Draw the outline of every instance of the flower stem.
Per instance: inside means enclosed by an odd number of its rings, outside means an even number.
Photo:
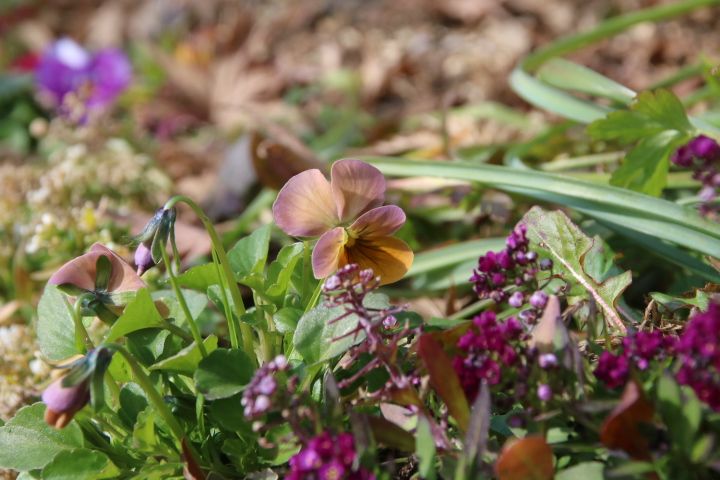
[[[203,358],[207,356],[207,352],[201,336],[199,328],[193,318],[184,296],[180,288],[174,273],[173,273],[167,250],[164,245],[161,250],[162,254],[163,262],[166,266],[167,273],[173,290],[186,317],[191,330],[192,335],[198,347]]]
[[[245,312],[243,301],[235,276],[231,269],[227,255],[220,239],[211,221],[199,206],[191,199],[183,195],[179,195],[172,198],[165,204],[165,208],[171,208],[180,201],[189,206],[202,222],[211,240],[212,246],[217,255],[219,266],[222,270],[235,307],[237,319],[233,316],[227,319],[228,323],[233,322],[233,329],[237,332],[241,332],[242,336],[243,348],[250,357],[255,359],[253,344],[253,335],[252,328],[239,320]]]
[[[87,298],[91,296],[90,294],[83,294],[77,298],[71,311],[75,329],[75,334],[76,348],[82,351],[84,346],[84,353],[95,348],[87,330],[84,325],[82,319],[82,304],[85,300]]]
[[[152,381],[146,373],[143,368],[131,354],[122,346],[115,344],[111,347],[123,356],[130,367],[137,383],[147,395],[148,399],[153,405],[156,410],[166,423],[180,444],[185,438],[185,433],[175,417],[169,409],[161,395],[157,391]]]
[[[317,285],[315,291],[314,291],[310,300],[306,306],[305,310],[305,314],[306,313],[312,309],[316,304],[319,298],[322,291],[322,287],[325,281],[321,280],[320,280]]]

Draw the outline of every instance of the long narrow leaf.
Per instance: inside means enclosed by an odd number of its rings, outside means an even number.
[[[423,252],[416,255],[412,267],[405,277],[414,277],[428,272],[433,270],[456,265],[469,260],[476,259],[485,252],[492,250],[498,250],[503,248],[504,244],[504,238],[490,238],[486,239],[473,240],[449,245]]]
[[[714,257],[720,257],[720,226],[704,219],[696,212],[669,201],[652,197],[620,188],[578,180],[563,175],[491,165],[456,162],[411,161],[388,157],[364,157],[364,160],[375,165],[386,175],[406,176],[430,176],[466,180],[491,185],[496,188],[515,191],[520,190],[526,195],[551,201],[574,208],[581,209],[590,216],[598,216],[604,213],[622,214],[626,222],[622,226],[643,233],[649,233],[648,226],[655,224],[653,234],[660,238],[698,251]],[[634,219],[644,220],[640,229]]]

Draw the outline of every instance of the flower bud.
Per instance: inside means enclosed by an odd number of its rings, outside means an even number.
[[[544,308],[547,303],[548,299],[548,295],[544,292],[539,290],[532,294],[529,301],[532,306],[536,308],[540,309]]]
[[[58,429],[64,428],[73,419],[74,415],[86,405],[90,399],[88,380],[85,380],[75,385],[68,387],[62,385],[64,377],[54,381],[42,394],[42,400],[47,406],[44,417],[47,424]]]
[[[539,263],[540,270],[546,271],[552,269],[553,265],[553,261],[550,259],[545,258],[547,259],[542,259]]]
[[[137,248],[135,252],[134,260],[137,268],[137,274],[141,276],[149,269],[156,265],[156,262],[153,260],[151,251],[144,243],[140,243]]]
[[[518,308],[522,306],[524,302],[524,297],[523,293],[518,291],[519,292],[514,292],[510,297],[508,301],[508,303],[511,307]]]
[[[541,401],[545,402],[549,401],[552,397],[553,393],[551,388],[549,385],[545,384],[539,384],[537,393],[538,397]]]

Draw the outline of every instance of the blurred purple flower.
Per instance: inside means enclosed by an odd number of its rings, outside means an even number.
[[[712,203],[717,195],[717,189],[720,185],[720,172],[717,165],[720,160],[720,146],[717,141],[701,134],[676,150],[671,157],[671,162],[678,166],[692,169],[693,178],[700,181],[703,186],[698,195],[701,201],[700,212],[706,216],[718,212],[718,206]]]
[[[680,366],[676,376],[679,383],[690,386],[701,400],[708,404],[714,411],[720,411],[720,304],[711,302],[706,312],[695,314],[687,324],[684,331],[678,340],[675,349]]]
[[[347,432],[334,435],[327,431],[313,438],[295,455],[289,460],[290,470],[284,480],[318,479],[323,480],[338,480],[342,479],[355,480],[375,480],[374,475],[361,467],[352,470],[357,456],[353,436]]]
[[[599,358],[598,364],[594,372],[595,376],[604,382],[610,388],[617,388],[623,386],[626,382],[629,375],[630,367],[628,358],[624,354],[616,355],[607,351],[603,351]]]
[[[36,82],[39,90],[49,97],[56,106],[61,106],[67,94],[72,93],[78,94],[88,109],[102,109],[109,105],[129,86],[132,76],[132,68],[129,60],[123,52],[117,49],[105,49],[92,54],[70,38],[62,38],[54,43],[45,51],[40,60],[36,72]]]

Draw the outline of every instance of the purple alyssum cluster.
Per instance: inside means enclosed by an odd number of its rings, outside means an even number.
[[[642,371],[647,370],[652,362],[666,357],[675,348],[675,339],[656,330],[651,332],[638,332],[623,339],[622,349],[618,354],[605,351],[599,356],[598,364],[594,372],[595,376],[601,380],[610,388],[617,388],[625,386],[632,368]]]
[[[675,165],[686,168],[691,168],[693,172],[693,178],[701,182],[703,186],[698,194],[702,202],[700,206],[701,213],[706,214],[717,212],[717,207],[713,207],[712,202],[717,196],[717,190],[720,185],[720,146],[717,141],[704,135],[700,135],[694,138],[676,150],[670,159]]]
[[[299,452],[289,460],[290,470],[284,480],[375,480],[375,475],[361,467],[356,466],[357,455],[353,435],[348,433],[331,434],[328,430],[309,440]]]
[[[707,311],[695,314],[687,324],[675,347],[675,352],[679,366],[676,376],[679,383],[690,386],[695,392],[699,399],[705,402],[715,411],[720,411],[720,303],[711,302]]]
[[[36,81],[39,89],[55,106],[62,107],[68,94],[75,93],[88,110],[103,109],[109,105],[129,86],[132,76],[132,67],[126,55],[119,49],[103,49],[91,54],[71,38],[62,38],[51,45],[41,57],[36,71]]]
[[[498,303],[505,301],[513,308],[519,308],[529,303],[530,307],[520,312],[519,317],[523,322],[533,323],[546,304],[548,299],[547,294],[538,288],[537,275],[540,270],[552,270],[553,262],[548,259],[539,259],[538,254],[529,249],[529,242],[526,234],[527,230],[525,224],[519,224],[506,239],[506,248],[498,252],[488,252],[479,258],[478,265],[470,279],[474,286],[475,291],[481,299],[489,298]]]
[[[283,355],[279,355],[273,359],[260,367],[255,373],[251,381],[244,390],[241,403],[244,408],[244,415],[249,418],[255,418],[268,412],[273,404],[273,400],[278,392],[278,381],[276,377],[278,373],[287,371],[288,367],[287,359]]]
[[[471,328],[458,340],[457,347],[461,353],[453,358],[453,366],[459,377],[463,388],[468,398],[472,399],[476,396],[481,382],[485,382],[491,387],[499,384],[505,380],[510,381],[514,378],[519,383],[515,386],[525,390],[521,385],[528,375],[530,370],[532,351],[525,346],[528,337],[522,325],[516,318],[512,317],[503,322],[498,320],[494,312],[486,311],[477,316],[473,319]],[[512,375],[504,375],[504,371],[512,370]],[[521,394],[526,392],[515,392]]]

